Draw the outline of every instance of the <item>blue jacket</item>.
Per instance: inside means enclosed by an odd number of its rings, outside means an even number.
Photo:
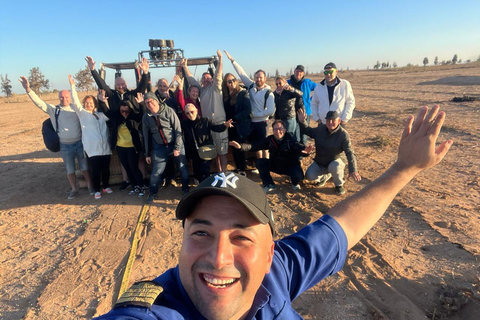
[[[286,81],[295,88],[301,90],[303,93],[303,101],[305,110],[307,114],[307,115],[311,115],[311,105],[310,107],[311,99],[311,94],[315,89],[317,85],[316,83],[309,79],[303,78],[301,79],[303,80],[298,81],[294,78],[293,74],[290,79]]]
[[[254,299],[253,305],[246,319],[251,320],[269,320],[273,319],[282,320],[303,319],[293,308],[291,302],[303,292],[317,284],[320,280],[341,270],[347,255],[347,241],[345,233],[339,224],[331,216],[325,215],[323,217],[292,235],[275,242],[273,262],[270,271],[265,277]],[[153,281],[162,285],[163,291],[157,298],[151,308],[129,306],[116,308],[97,319],[123,320],[146,319],[151,320],[166,319],[170,320],[185,319],[201,320],[205,319],[196,309],[181,283],[178,267],[170,269]]]

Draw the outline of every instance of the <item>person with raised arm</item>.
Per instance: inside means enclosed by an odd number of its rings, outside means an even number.
[[[61,90],[58,95],[59,99],[59,105],[54,105],[50,104],[40,99],[34,91],[30,87],[29,81],[25,76],[21,76],[19,80],[29,97],[36,106],[49,115],[54,129],[57,131],[60,142],[60,153],[66,168],[67,177],[71,188],[67,198],[70,200],[75,198],[78,194],[77,181],[75,173],[75,158],[77,158],[78,164],[87,183],[90,194],[93,195],[95,192],[93,188],[87,159],[84,154],[84,150],[82,142],[82,133],[78,116],[72,108],[72,102],[71,93],[67,90]],[[58,127],[57,129],[56,113],[58,118]]]
[[[292,306],[292,301],[326,277],[330,276],[341,270],[347,257],[347,253],[379,220],[400,190],[404,187],[419,173],[438,164],[447,153],[453,142],[449,139],[436,146],[436,142],[446,114],[436,106],[431,109],[423,107],[415,118],[411,115],[406,122],[400,142],[397,160],[386,172],[355,194],[341,201],[320,218],[293,234],[275,241],[275,221],[266,196],[259,185],[246,177],[233,173],[222,173],[211,176],[181,199],[176,208],[176,217],[181,220],[184,230],[178,265],[168,270],[154,280],[136,283],[122,295],[110,312],[98,318],[103,320],[162,319],[205,319],[214,320],[253,319],[260,320],[283,319],[302,319]]]
[[[73,99],[72,108],[77,114],[80,122],[82,133],[82,141],[89,165],[91,170],[93,187],[95,192],[93,197],[97,200],[102,198],[102,191],[109,194],[114,192],[109,186],[111,151],[109,140],[109,132],[107,122],[110,119],[98,108],[99,104],[98,100],[92,95],[86,95],[81,103],[78,97],[73,77],[69,74],[69,81]],[[102,181],[103,189],[99,188]]]

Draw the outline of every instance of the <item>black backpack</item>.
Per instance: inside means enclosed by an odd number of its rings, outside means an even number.
[[[42,127],[42,134],[44,142],[46,148],[53,152],[59,152],[60,150],[60,143],[58,133],[58,118],[60,111],[60,107],[57,106],[55,112],[55,116],[56,126],[57,130],[55,130],[52,123],[50,118],[47,119],[43,122]]]

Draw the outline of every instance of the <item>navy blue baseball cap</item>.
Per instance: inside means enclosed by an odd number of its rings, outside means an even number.
[[[230,196],[236,199],[245,206],[248,211],[262,224],[269,224],[273,235],[275,235],[275,230],[273,214],[270,208],[266,194],[262,187],[258,184],[244,176],[231,172],[222,172],[211,176],[200,183],[197,187],[192,190],[181,199],[176,209],[176,218],[184,221],[192,212],[198,202],[204,197],[214,195],[221,195]]]

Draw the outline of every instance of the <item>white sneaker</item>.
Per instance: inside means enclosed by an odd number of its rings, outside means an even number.
[[[270,184],[263,187],[263,188],[266,193],[267,193],[276,189],[275,185],[274,184]]]
[[[102,197],[100,192],[96,192],[94,196],[94,198],[97,200],[102,198],[100,197]]]
[[[108,188],[104,188],[103,191],[104,193],[108,193],[109,194],[113,193],[113,190],[111,188],[107,187]]]
[[[251,171],[253,174],[259,174],[259,170],[256,168]]]
[[[292,188],[294,191],[301,190],[301,186],[298,184],[296,185],[292,185]]]

